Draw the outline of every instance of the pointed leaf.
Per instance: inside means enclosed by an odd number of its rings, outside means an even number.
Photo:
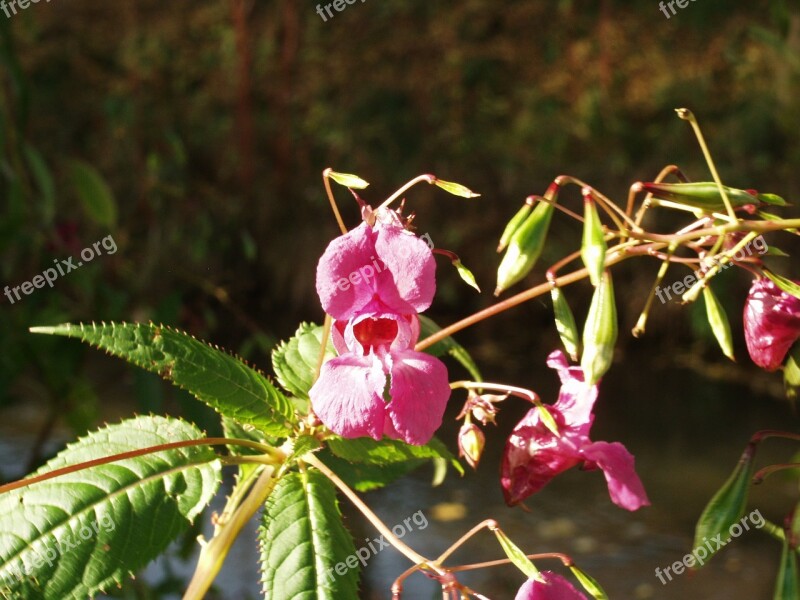
[[[320,459],[331,469],[350,487],[360,492],[364,492],[381,488],[427,463],[430,459],[417,459],[381,464],[373,463],[353,462],[339,457],[327,450],[323,450],[319,455]],[[443,459],[431,459],[437,462]]]
[[[244,424],[256,426],[269,435],[286,435],[291,429],[290,423],[295,419],[288,399],[275,388],[264,375],[237,358],[181,332],[151,324],[104,323],[99,325],[65,324],[52,327],[31,327],[32,332],[78,338],[149,371],[155,372],[191,393],[221,414]]]
[[[462,264],[460,260],[456,260],[452,263],[456,268],[461,279],[470,286],[479,292],[481,291],[473,274],[469,269]]]
[[[443,340],[427,348],[425,352],[437,357],[447,354],[451,356],[459,362],[469,373],[473,380],[482,382],[483,378],[475,362],[465,348],[458,343],[452,337],[448,337]],[[424,315],[419,315],[420,325],[421,330],[420,337],[420,341],[442,329],[431,319]]]
[[[323,334],[323,327],[312,323],[302,323],[292,338],[276,347],[272,354],[272,363],[278,382],[287,390],[300,398],[307,400],[309,390],[313,385]],[[337,356],[329,335],[324,361]]]
[[[753,458],[754,450],[752,446],[748,446],[730,477],[715,494],[705,508],[698,521],[695,532],[694,548],[698,548],[702,546],[708,547],[710,551],[709,560],[717,550],[706,545],[706,540],[713,540],[716,536],[720,536],[723,541],[729,537],[729,528],[735,523],[741,519],[744,514],[747,502],[750,485],[754,469],[754,463]]]
[[[587,573],[583,571],[575,565],[569,567],[572,573],[581,584],[585,591],[586,591],[596,600],[610,600],[607,594],[596,580]]]
[[[349,439],[341,438],[337,436],[328,440],[328,447],[333,454],[349,461],[376,464],[388,464],[419,459],[432,459],[439,458],[447,460],[463,475],[463,468],[458,461],[438,438],[434,438],[427,444],[423,446],[410,445],[400,441],[386,438],[379,442],[371,438],[366,437]]]
[[[131,572],[139,570],[165,550],[172,540],[182,533],[211,500],[220,482],[220,466],[213,451],[204,445],[164,451],[80,470],[0,495],[0,581],[14,593],[11,597],[56,600],[87,598],[100,591],[114,588]],[[195,426],[179,420],[153,416],[132,419],[96,431],[70,445],[35,473],[40,474],[106,456],[177,441],[199,439],[204,436]]]
[[[499,529],[494,529],[494,532],[504,552],[511,562],[513,564],[530,579],[534,578],[540,573],[533,563],[521,549],[503,532]]]
[[[725,311],[710,287],[707,285],[703,287],[703,295],[705,303],[707,320],[717,341],[724,355],[733,361],[735,361],[732,336],[729,322]]]
[[[580,353],[580,341],[576,323],[574,316],[563,292],[560,287],[554,287],[551,291],[554,310],[555,324],[560,338],[567,353],[573,361],[577,361]]]
[[[72,183],[87,215],[91,219],[97,224],[109,228],[116,224],[117,216],[117,205],[113,193],[99,172],[90,164],[80,161],[71,161],[70,166],[70,174]]]
[[[480,197],[480,194],[473,192],[468,188],[460,184],[441,180],[437,178],[434,183],[438,187],[446,191],[451,194],[461,197],[468,198]]]
[[[301,598],[309,600],[333,600],[358,598],[359,563],[352,538],[344,527],[333,484],[323,475],[312,468],[302,473],[289,473],[279,480],[266,503],[258,536],[261,548],[262,583],[266,600],[282,600],[290,598]]]
[[[328,176],[336,182],[343,186],[353,189],[366,189],[370,184],[356,175],[336,172],[332,171],[328,171]]]

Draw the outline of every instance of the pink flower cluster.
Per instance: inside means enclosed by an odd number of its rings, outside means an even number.
[[[421,331],[417,314],[430,307],[435,291],[435,261],[429,245],[407,230],[396,220],[378,221],[372,226],[364,223],[330,243],[318,264],[316,286],[323,308],[335,319],[332,328],[332,341],[339,355],[324,364],[319,378],[309,393],[313,410],[326,426],[334,432],[346,438],[369,436],[379,441],[384,436],[418,445],[427,443],[441,424],[450,391],[447,371],[443,363],[433,356],[413,350]],[[359,278],[354,282],[349,274],[361,272],[369,266],[375,276]],[[344,277],[351,285],[339,285]]]

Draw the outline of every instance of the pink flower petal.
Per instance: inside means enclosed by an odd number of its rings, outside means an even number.
[[[583,425],[588,426],[581,429],[581,433],[588,434],[589,427],[593,420],[592,410],[598,395],[598,385],[588,385],[585,381],[582,369],[578,366],[570,367],[564,354],[559,349],[549,355],[547,361],[548,366],[556,370],[562,383],[557,402],[554,406],[562,413],[566,422],[576,429]]]
[[[589,463],[593,463],[603,470],[608,486],[610,496],[613,502],[619,506],[631,511],[650,504],[641,481],[635,471],[635,459],[622,444],[617,442],[611,443],[601,441],[590,444],[584,447],[581,452]]]
[[[386,406],[382,396],[386,381],[386,375],[382,364],[374,355],[366,357],[346,354],[330,360],[323,365],[319,378],[309,392],[313,410],[327,427],[342,437],[351,438],[370,436],[377,440],[382,439]]]
[[[375,247],[378,254],[385,264],[388,272],[392,274],[394,286],[380,285],[380,298],[391,307],[403,313],[422,312],[430,306],[435,293],[435,276],[436,264],[431,250],[426,242],[397,225],[378,225]],[[404,307],[410,307],[410,311]]]
[[[514,600],[587,600],[586,596],[578,591],[571,583],[559,574],[549,571],[541,571],[540,575],[545,581],[538,581],[534,579],[530,579],[521,587]]]
[[[753,283],[745,303],[744,314],[744,330],[747,347],[752,360],[759,366],[769,371],[777,370],[781,365],[787,353],[800,336],[800,299],[784,292],[768,279],[758,279]]]
[[[409,350],[391,353],[391,400],[387,407],[394,429],[393,435],[409,444],[420,445],[426,444],[441,425],[443,416],[450,393],[447,369],[439,359],[423,353]]]

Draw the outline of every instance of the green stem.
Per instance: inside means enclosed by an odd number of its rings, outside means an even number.
[[[228,521],[221,524],[214,537],[202,548],[196,569],[188,588],[184,594],[183,600],[203,600],[218,573],[234,541],[246,523],[265,502],[278,480],[273,477],[274,469],[267,467],[259,477],[248,496],[233,513]]]

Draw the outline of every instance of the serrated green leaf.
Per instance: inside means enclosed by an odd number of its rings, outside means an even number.
[[[703,289],[703,295],[705,303],[707,320],[718,343],[724,355],[734,362],[735,360],[732,336],[729,321],[725,311],[710,287],[706,285]]]
[[[336,172],[332,171],[328,171],[328,176],[340,185],[353,189],[366,189],[370,184],[356,175]]]
[[[434,438],[427,444],[423,446],[410,445],[400,441],[386,438],[380,441],[365,437],[350,439],[341,438],[337,436],[328,440],[328,446],[332,453],[351,462],[382,464],[401,462],[409,460],[442,458],[448,461],[463,475],[463,467],[438,438]]]
[[[266,600],[282,600],[293,598],[308,600],[330,600],[357,599],[359,566],[352,538],[343,525],[333,484],[323,475],[313,468],[301,473],[289,473],[279,480],[266,503],[258,536],[261,548],[262,583]]]
[[[474,192],[465,186],[457,183],[441,180],[437,178],[434,183],[438,187],[453,195],[465,198],[473,198],[480,197],[480,194]]]
[[[290,423],[295,420],[289,400],[261,373],[237,358],[181,332],[151,324],[110,323],[97,325],[67,324],[50,327],[33,327],[32,332],[76,338],[103,349],[136,365],[170,380],[222,414],[243,424],[256,426],[269,435],[286,435],[291,429]]]
[[[212,449],[205,445],[170,450],[93,467],[41,482],[0,495],[0,595],[6,590],[13,598],[36,598],[44,600],[83,600],[100,590],[113,588],[129,573],[140,569],[165,550],[172,540],[185,530],[212,498],[220,483],[220,466]],[[38,471],[36,475],[105,456],[173,442],[203,438],[202,432],[192,425],[176,419],[148,415],[98,430],[70,445]]]
[[[764,268],[763,272],[779,289],[799,299],[800,299],[800,286],[792,281],[786,278],[776,274]]]
[[[110,228],[116,224],[117,216],[117,206],[113,193],[101,175],[94,167],[87,163],[75,160],[70,163],[70,178],[86,214],[96,224]]]
[[[448,337],[425,349],[425,352],[438,357],[448,354],[458,361],[469,373],[472,378],[476,381],[483,381],[482,376],[476,364],[468,352],[458,343],[452,337]],[[441,328],[431,319],[424,315],[419,315],[420,325],[421,330],[420,335],[421,340],[441,330]]]
[[[712,540],[720,535],[724,541],[728,536],[730,527],[743,517],[746,506],[752,477],[755,465],[753,459],[753,446],[748,446],[728,479],[707,504],[696,525],[694,547],[698,548],[705,545],[706,540]],[[710,550],[709,560],[715,554],[717,549]]]
[[[470,286],[479,292],[481,291],[473,274],[467,267],[462,264],[460,260],[453,261],[453,264],[456,268],[461,279]]]
[[[293,337],[277,346],[272,352],[272,362],[277,380],[286,390],[302,399],[308,400],[308,392],[313,385],[323,334],[323,327],[312,323],[302,323]],[[329,336],[324,361],[336,356],[335,350]]]
[[[417,459],[398,462],[379,464],[352,462],[337,456],[326,449],[322,451],[319,456],[323,463],[331,469],[350,487],[360,492],[365,492],[381,488],[427,463],[430,459]],[[445,459],[433,459],[434,467]]]

